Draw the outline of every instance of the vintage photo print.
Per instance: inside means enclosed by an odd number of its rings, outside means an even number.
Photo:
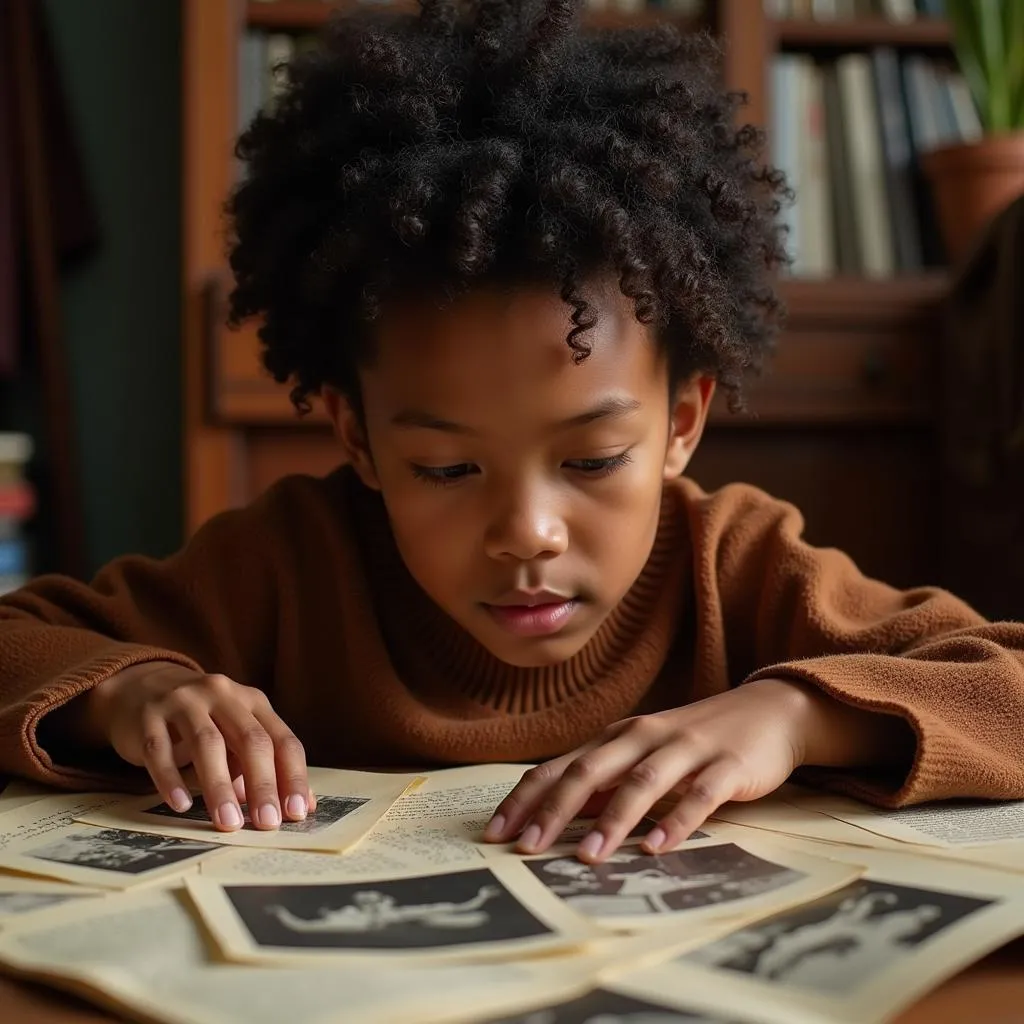
[[[24,855],[31,860],[41,860],[97,870],[138,875],[164,868],[219,849],[217,845],[199,841],[179,839],[120,829],[84,828],[67,834],[41,846],[25,850]]]
[[[825,897],[737,931],[683,956],[683,960],[714,968],[740,972],[770,983],[831,995],[853,993],[945,929],[981,909],[990,906],[992,901],[956,894],[862,879]]]
[[[596,989],[580,998],[510,1017],[505,1017],[488,1022],[488,1024],[739,1024],[728,1018],[684,1011],[634,998],[630,996],[603,989]]]
[[[657,915],[706,908],[766,893],[793,883],[804,877],[801,872],[759,857],[731,843],[724,843],[652,855],[645,854],[634,848],[622,848],[602,864],[589,865],[569,856],[531,859],[525,862],[538,879],[576,911],[592,916],[607,917]]]
[[[552,930],[526,909],[488,869],[375,882],[276,886],[226,885],[223,891],[256,943],[261,947],[411,950],[458,945],[500,942],[548,935]]]
[[[279,826],[279,832],[312,835],[332,826],[368,802],[368,798],[317,794],[317,808],[301,822],[285,821]],[[192,806],[186,812],[178,812],[164,803],[144,809],[143,813],[162,816],[177,820],[184,820],[209,824],[212,820],[202,795],[194,795]],[[248,812],[247,805],[241,804],[244,817],[244,829],[255,830]]]

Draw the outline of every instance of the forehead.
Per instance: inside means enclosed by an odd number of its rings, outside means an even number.
[[[579,411],[579,406],[612,393],[644,400],[666,389],[664,365],[651,329],[635,320],[631,302],[614,286],[591,286],[584,294],[597,321],[582,337],[590,347],[590,356],[576,364],[566,339],[573,326],[572,309],[554,290],[540,287],[475,291],[441,310],[428,301],[409,302],[386,311],[377,328],[373,358],[361,374],[368,414],[373,403],[382,403],[390,415],[397,409],[413,408],[476,426],[502,416],[506,423],[542,413],[550,416],[560,410]]]

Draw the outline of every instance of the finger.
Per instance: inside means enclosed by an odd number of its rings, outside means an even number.
[[[185,784],[175,758],[174,748],[165,719],[154,714],[145,718],[143,725],[143,762],[158,792],[166,804],[179,813],[186,811],[192,806],[192,797]]]
[[[271,739],[273,745],[278,793],[287,818],[294,821],[304,820],[309,812],[312,794],[309,785],[305,752],[302,744],[287,725],[266,702],[265,706],[256,708],[254,715]]]
[[[275,765],[274,744],[268,733],[252,712],[238,702],[232,702],[214,709],[212,718],[222,733],[231,753],[241,764],[249,817],[256,829],[271,830],[278,828],[282,822]]]
[[[547,788],[556,782],[573,758],[586,750],[593,749],[596,744],[591,744],[561,757],[537,766],[525,772],[516,785],[498,805],[484,831],[483,838],[486,842],[508,842],[521,831],[539,795]]]
[[[630,730],[578,757],[567,766],[561,776],[538,800],[517,847],[523,853],[541,852],[557,839],[571,820],[575,817],[607,779],[616,777],[649,753],[650,734],[637,730]]]
[[[598,818],[591,833],[580,842],[577,852],[580,859],[592,863],[599,862],[616,850],[623,840],[659,799],[684,777],[700,765],[701,755],[689,744],[678,741],[656,749],[643,759],[638,761],[621,777],[619,785]]]
[[[647,852],[656,853],[672,849],[687,839],[720,806],[732,799],[742,785],[744,768],[734,757],[719,757],[697,772],[687,784],[682,796],[672,809],[659,820],[658,824],[645,838],[642,845]]]
[[[192,762],[207,807],[215,827],[223,831],[235,831],[243,826],[243,816],[233,788],[231,774],[228,768],[228,755],[225,740],[219,728],[204,708],[198,705],[185,707],[174,715],[173,721],[184,743],[188,745],[192,755]]]

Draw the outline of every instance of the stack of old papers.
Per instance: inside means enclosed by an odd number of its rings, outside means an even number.
[[[413,776],[313,770],[316,814],[277,832],[216,833],[199,806],[181,816],[150,799],[99,794],[64,796],[16,785],[0,797],[0,962],[7,970],[72,989],[133,1018],[187,1024],[275,1024],[279,1022],[475,1022],[537,1024],[698,1021],[721,1022],[883,1021],[961,967],[1024,930],[1024,804],[931,808],[883,813],[837,797],[788,788],[761,803],[728,806],[673,852],[649,857],[639,847],[644,828],[604,864],[589,867],[573,857],[573,845],[588,823],[573,823],[561,846],[533,858],[478,841],[490,812],[519,779],[524,766],[486,765]]]

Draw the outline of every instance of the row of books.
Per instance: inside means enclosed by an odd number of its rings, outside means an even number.
[[[973,99],[961,75],[941,62],[916,54],[902,56],[887,46],[865,53],[847,53],[832,61],[819,63],[806,54],[779,54],[772,63],[771,145],[773,162],[784,171],[797,199],[781,213],[788,230],[794,275],[823,278],[837,273],[885,278],[945,262],[934,222],[928,186],[921,169],[920,155],[943,145],[975,140],[982,131]]]
[[[33,454],[33,443],[29,436],[19,433],[0,433],[0,594],[6,593],[25,585],[31,573],[28,540],[24,532],[24,526],[34,512],[35,500],[34,491],[25,477],[26,466]]]
[[[919,18],[943,18],[946,14],[944,0],[763,0],[765,13],[772,19],[806,19],[825,21],[879,17],[902,23],[911,22]],[[1005,0],[1005,2],[1019,2],[1019,0]]]

